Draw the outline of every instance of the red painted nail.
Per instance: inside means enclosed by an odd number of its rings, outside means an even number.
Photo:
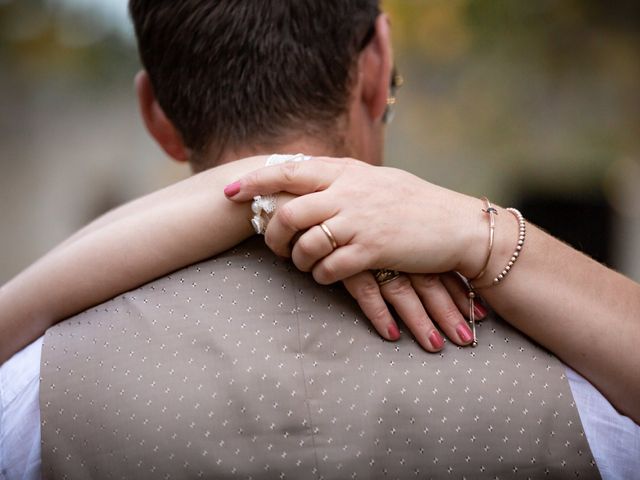
[[[240,181],[236,181],[226,186],[224,190],[224,194],[228,197],[232,197],[236,195],[240,190],[241,188]]]
[[[488,312],[486,308],[483,306],[479,304],[474,304],[474,313],[476,317],[480,319],[486,316]]]
[[[387,332],[390,339],[395,341],[399,339],[400,337],[400,333],[395,323],[393,323],[387,328]]]
[[[434,330],[429,336],[429,340],[433,348],[438,350],[442,348],[444,345],[444,341],[442,337],[439,333],[438,331]]]
[[[456,331],[458,334],[460,338],[464,343],[468,343],[472,341],[473,338],[472,333],[469,327],[465,323],[461,323],[456,327]]]

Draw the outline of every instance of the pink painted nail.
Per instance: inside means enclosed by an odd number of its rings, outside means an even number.
[[[439,333],[438,331],[434,330],[429,336],[429,340],[434,349],[438,349],[437,350],[441,349],[444,345],[444,341],[442,337]]]
[[[476,317],[480,319],[486,316],[488,312],[486,308],[485,307],[481,305],[476,303],[475,305],[474,303],[474,313]]]
[[[464,343],[468,343],[472,341],[473,338],[472,333],[469,327],[465,323],[461,323],[456,327],[456,331],[458,334],[460,338]]]
[[[395,323],[389,326],[387,330],[388,335],[391,340],[398,340],[400,337],[400,333]]]
[[[228,197],[232,197],[236,195],[240,190],[241,188],[240,181],[236,181],[226,186],[224,190],[224,194]]]

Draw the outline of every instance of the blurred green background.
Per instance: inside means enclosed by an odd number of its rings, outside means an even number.
[[[638,1],[549,0],[383,0],[391,17],[398,66],[405,79],[393,124],[389,128],[387,164],[405,168],[433,182],[477,196],[486,195],[499,204],[520,206],[525,216],[632,277],[640,280],[640,15]],[[170,162],[147,136],[138,117],[132,81],[139,66],[125,0],[0,0],[0,284],[8,279],[87,221],[117,204],[189,175],[187,170]]]

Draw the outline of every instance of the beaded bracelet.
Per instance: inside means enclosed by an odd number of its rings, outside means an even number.
[[[523,216],[520,211],[511,207],[506,210],[510,212],[517,218],[519,229],[518,241],[515,249],[509,261],[505,267],[493,280],[491,285],[493,286],[499,284],[508,274],[519,257],[525,242],[526,232],[526,224]]]

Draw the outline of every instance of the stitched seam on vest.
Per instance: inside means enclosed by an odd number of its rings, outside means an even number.
[[[294,288],[293,297],[295,303],[296,311],[295,315],[297,328],[298,350],[300,354],[300,366],[302,374],[304,387],[305,401],[306,409],[307,407],[310,434],[314,456],[314,462],[316,471],[315,478],[318,478],[319,472],[318,453],[316,448],[314,431],[311,410],[309,402],[309,396],[307,388],[307,378],[304,367],[304,355],[302,350],[302,346],[300,326],[299,305]]]

